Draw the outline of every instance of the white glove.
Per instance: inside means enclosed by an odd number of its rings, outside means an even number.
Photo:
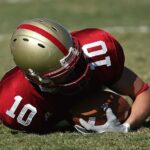
[[[123,132],[125,133],[130,131],[130,125],[127,123],[121,124],[119,120],[117,118],[112,111],[112,109],[108,107],[105,106],[103,109],[104,109],[105,112],[106,110],[106,114],[107,122],[103,125],[98,125],[96,126],[92,123],[86,121],[81,118],[80,119],[80,124],[83,126],[77,125],[74,126],[77,131],[83,134],[89,133],[92,132],[102,133],[105,132]]]

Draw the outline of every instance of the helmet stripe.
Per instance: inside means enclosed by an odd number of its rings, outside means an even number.
[[[43,36],[49,40],[50,41],[54,43],[61,51],[64,55],[67,55],[68,53],[68,51],[64,45],[56,38],[51,34],[48,32],[36,26],[28,24],[24,24],[20,25],[17,29],[25,29],[33,31]]]

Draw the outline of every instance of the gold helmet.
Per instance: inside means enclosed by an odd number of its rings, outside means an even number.
[[[79,60],[81,55],[81,51],[79,47],[78,46],[78,40],[77,42],[74,38],[74,41],[71,35],[63,26],[58,23],[54,22],[54,21],[43,18],[38,18],[36,19],[30,20],[23,23],[19,26],[18,26],[16,30],[13,34],[11,40],[11,51],[15,62],[17,66],[18,66],[24,71],[31,81],[36,82],[41,85],[43,83],[50,83],[50,81],[53,86],[54,84],[54,80],[57,79],[56,83],[57,81],[62,82],[61,79],[67,76],[70,71],[72,70]],[[75,42],[76,44],[73,43]]]

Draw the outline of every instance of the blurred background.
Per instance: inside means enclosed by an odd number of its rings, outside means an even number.
[[[150,83],[150,74],[149,67],[150,61],[149,57],[150,53],[150,40],[150,1],[148,0],[110,0],[0,0],[0,80],[5,72],[14,66],[9,47],[11,35],[15,29],[22,21],[34,18],[41,17],[49,18],[59,22],[66,26],[70,31],[75,30],[91,27],[103,28],[109,32],[118,39],[124,48],[124,50],[126,57],[126,64],[130,67],[146,80]]]
[[[49,18],[61,23],[69,29],[70,31],[93,27],[101,28],[109,32],[120,42],[123,47],[126,58],[125,64],[133,70],[137,72],[146,82],[150,83],[150,58],[149,60],[150,52],[150,0],[0,0],[0,78],[11,68],[15,66],[11,56],[10,49],[10,39],[13,32],[19,24],[26,20],[39,17]],[[123,149],[149,149],[150,145],[149,139],[150,139],[149,128],[150,124],[148,124],[148,128],[143,128],[135,132],[124,135],[124,134],[109,133],[105,134],[98,134],[86,136],[86,137],[76,133],[56,133],[43,136],[31,134],[22,133],[10,130],[1,125],[0,128],[0,149],[6,150],[11,149],[19,150],[23,149],[27,150],[28,149],[33,150],[42,149],[47,150],[52,149],[63,150],[86,150],[88,149],[93,150]]]

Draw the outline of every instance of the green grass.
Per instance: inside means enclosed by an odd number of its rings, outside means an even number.
[[[101,27],[103,28],[119,26],[128,27],[132,26],[136,27],[144,25],[150,28],[150,10],[149,8],[150,4],[150,0],[113,0],[104,0],[106,1],[95,0],[35,0],[23,2],[23,0],[18,3],[8,3],[7,0],[0,0],[0,65],[1,63],[0,72],[0,77],[1,79],[4,73],[14,65],[10,52],[9,47],[10,38],[12,33],[18,24],[24,20],[33,18],[38,17],[47,17],[58,21],[63,23],[67,27],[71,30],[87,27]],[[12,130],[2,125],[0,127],[0,150],[43,150],[41,149],[48,150],[92,150],[125,149],[136,149],[140,149],[144,150],[149,149],[150,145],[150,124],[148,121],[147,126],[143,127],[136,132],[124,134],[120,133],[90,134],[92,135],[83,136],[77,133],[71,133],[67,132],[65,133],[59,132],[46,135],[42,135],[28,134]],[[114,32],[110,30],[110,31],[120,42],[124,48],[126,59],[126,65],[133,69],[135,71],[146,81],[150,84],[150,71],[149,67],[150,61],[149,57],[150,55],[150,41],[149,43],[150,36],[150,32],[145,33],[141,33],[140,31],[129,32],[129,31],[122,33],[118,32]]]
[[[82,28],[87,27],[98,26],[100,27],[121,25],[126,26],[135,25],[133,26],[144,25],[150,25],[149,18],[149,11],[150,13],[149,6],[150,2],[147,0],[138,1],[136,0],[113,0],[115,1],[109,0],[102,1],[96,0],[34,0],[25,2],[13,3],[8,3],[7,0],[0,0],[0,33],[7,33],[13,31],[16,26],[23,20],[38,17],[46,17],[57,20],[67,26],[71,29]]]
[[[145,128],[141,129],[137,132],[129,133],[125,134],[121,133],[111,133],[97,134],[81,135],[77,133],[70,133],[68,132],[64,133],[58,132],[46,135],[42,135],[28,134],[19,132],[15,132],[9,129],[7,129],[3,127],[0,131],[1,131],[0,136],[0,147],[4,150],[13,150],[11,149],[18,150],[69,150],[88,150],[86,149],[93,150],[121,150],[125,149],[132,150],[142,150],[149,149],[150,143],[150,130]]]

